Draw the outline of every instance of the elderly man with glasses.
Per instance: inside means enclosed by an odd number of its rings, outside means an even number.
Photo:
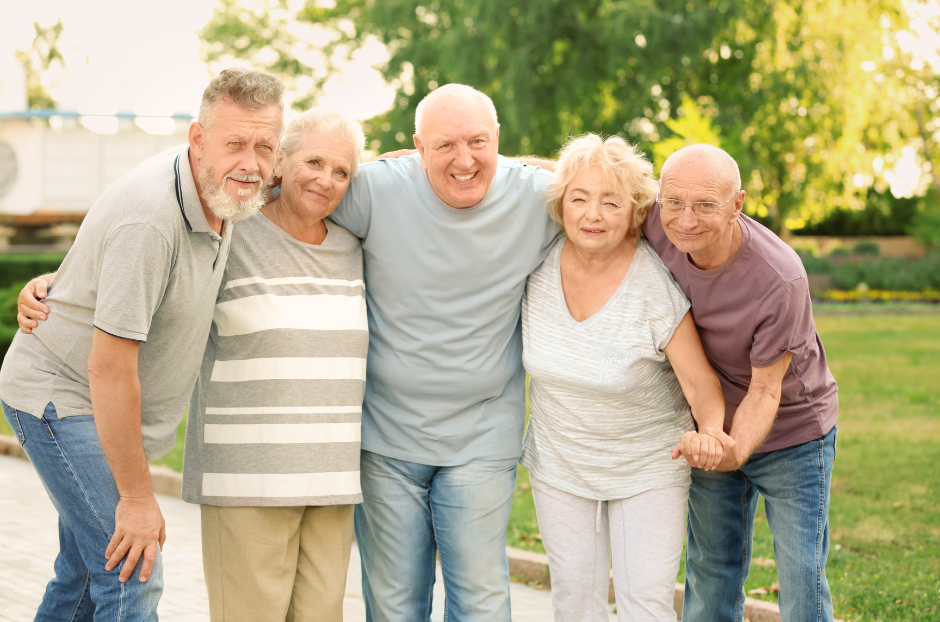
[[[718,373],[726,403],[725,430],[736,442],[715,471],[693,469],[689,503],[687,573],[683,619],[692,622],[744,619],[744,586],[750,564],[754,518],[759,494],[763,496],[773,537],[780,585],[780,605],[783,622],[799,620],[833,620],[832,601],[825,573],[829,537],[828,514],[838,415],[837,385],[827,366],[825,353],[814,323],[806,273],[797,255],[776,235],[742,213],[745,197],[737,164],[725,151],[709,145],[693,145],[675,152],[664,164],[661,175],[659,208],[652,209],[644,231],[690,301],[692,313],[707,357]]]

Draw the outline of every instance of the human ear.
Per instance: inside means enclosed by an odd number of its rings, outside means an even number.
[[[190,125],[188,132],[188,140],[191,149],[192,149],[196,152],[197,158],[201,157],[204,151],[205,134],[205,130],[198,122],[194,121]]]
[[[415,146],[418,151],[420,156],[421,156],[423,168],[427,171],[427,159],[425,155],[425,148],[418,134],[414,134],[413,139]]]

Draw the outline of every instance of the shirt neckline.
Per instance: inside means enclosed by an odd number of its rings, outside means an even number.
[[[323,222],[327,230],[327,233],[323,241],[318,245],[304,242],[296,238],[267,218],[264,214],[259,211],[256,216],[262,219],[267,227],[269,227],[285,239],[306,249],[314,250],[328,248],[332,246],[333,240],[337,235],[331,234],[335,225],[330,221],[328,217],[323,217]]]
[[[207,233],[215,239],[222,239],[221,235],[217,233],[209,226],[195,183],[189,157],[190,149],[188,147],[178,153],[173,164],[175,180],[176,197],[184,220],[190,231],[194,232]],[[227,220],[223,226],[223,231],[231,226]]]
[[[569,324],[576,326],[586,326],[596,318],[603,316],[609,307],[613,306],[614,302],[626,288],[627,283],[632,279],[641,250],[645,251],[643,245],[647,243],[641,238],[637,238],[636,250],[626,273],[617,288],[599,310],[584,320],[579,322],[572,315],[565,299],[562,281],[560,263],[562,250],[568,239],[565,235],[556,244],[557,250],[553,259],[558,302]]]

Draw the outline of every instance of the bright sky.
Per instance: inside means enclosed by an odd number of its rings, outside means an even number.
[[[68,79],[60,79],[60,108],[90,115],[109,115],[119,111],[158,117],[178,112],[196,113],[202,91],[209,78],[209,69],[200,61],[199,40],[195,33],[207,23],[218,0],[162,0],[156,3],[139,0],[36,0],[5,3],[0,28],[0,58],[10,59],[16,49],[28,49],[34,37],[33,21],[49,26],[61,18],[65,27],[58,47],[65,57]],[[373,41],[358,52],[356,61],[345,65],[343,74],[331,80],[318,104],[346,111],[362,121],[390,108],[396,95],[372,66],[386,59],[384,46]],[[908,0],[909,29],[898,37],[902,49],[914,52],[914,64],[940,70],[940,35],[927,23],[938,19],[940,8],[939,0]],[[908,195],[923,185],[922,166],[913,149],[906,149],[894,166],[881,171],[876,158],[875,173],[881,173],[896,195]],[[116,130],[116,119],[91,119],[83,122],[88,128],[107,132]],[[173,123],[166,119],[143,120],[153,124],[152,131],[159,133],[160,122]],[[270,0],[241,0],[246,4],[264,3]],[[874,70],[877,58],[865,62]],[[307,35],[316,38],[316,32],[308,29]],[[885,59],[890,57],[891,48],[886,48]]]
[[[0,55],[10,58],[17,49],[29,49],[34,37],[33,22],[51,26],[61,17],[64,27],[59,47],[77,87],[61,89],[72,94],[74,101],[60,101],[60,107],[88,114],[112,114],[118,111],[119,102],[132,102],[133,110],[120,110],[141,115],[167,115],[177,111],[195,112],[203,89],[209,78],[209,70],[200,60],[198,30],[204,26],[211,16],[217,0],[162,0],[156,3],[137,0],[40,0],[28,2],[5,3],[0,28]],[[344,110],[360,119],[369,118],[391,106],[395,95],[372,65],[383,60],[386,51],[380,44],[370,46],[345,68],[345,73],[328,83],[320,104]]]

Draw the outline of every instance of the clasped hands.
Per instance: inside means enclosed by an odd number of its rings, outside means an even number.
[[[691,467],[707,470],[732,471],[739,467],[736,452],[736,442],[721,429],[707,427],[701,432],[689,431],[684,434],[681,440],[672,451],[672,459],[677,459],[682,455]]]

